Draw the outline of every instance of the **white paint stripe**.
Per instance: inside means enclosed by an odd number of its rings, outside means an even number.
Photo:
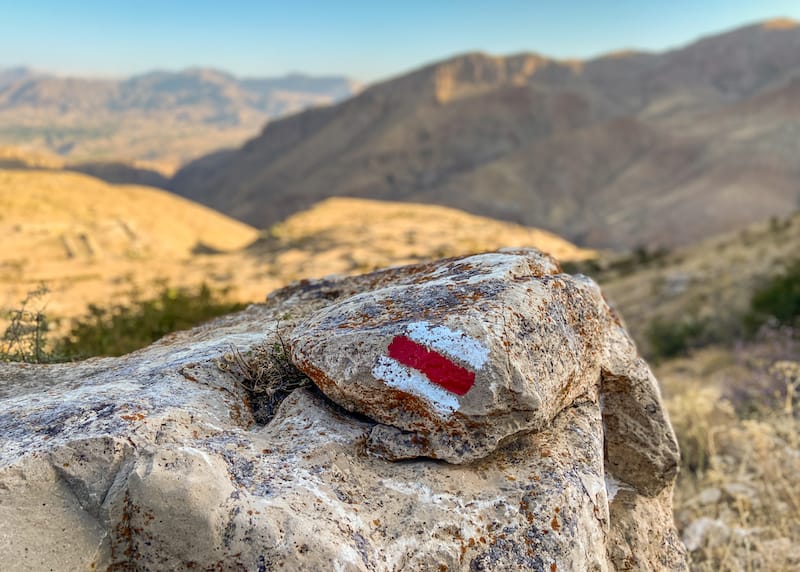
[[[616,480],[614,477],[607,473],[605,475],[605,483],[609,504],[613,501],[619,491],[636,491],[633,487],[621,481]]]
[[[408,324],[408,336],[411,340],[447,354],[450,358],[460,360],[470,365],[477,370],[483,367],[489,357],[489,350],[478,341],[468,336],[463,332],[452,330],[444,326],[432,326],[427,322],[422,321]]]
[[[426,401],[442,416],[448,416],[459,408],[459,402],[457,397],[436,385],[421,373],[413,369],[407,368],[397,361],[387,356],[379,356],[377,361],[372,370],[372,374],[377,378],[382,380],[389,386],[418,397]]]

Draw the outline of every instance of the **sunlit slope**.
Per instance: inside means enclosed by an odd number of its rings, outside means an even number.
[[[349,198],[330,198],[292,216],[271,229],[271,238],[253,246],[252,251],[256,253],[273,252],[276,272],[286,272],[292,276],[359,272],[387,266],[506,247],[536,247],[564,261],[583,260],[596,256],[593,251],[582,249],[549,232],[473,215],[451,208],[420,204],[387,202]]]
[[[84,175],[54,171],[0,171],[0,200],[4,206],[0,221],[4,247],[0,256],[0,309],[16,308],[25,294],[44,282],[51,291],[41,303],[50,317],[69,319],[85,313],[90,303],[102,307],[126,302],[134,291],[147,298],[164,285],[196,286],[202,283],[229,290],[229,297],[245,302],[259,302],[270,291],[298,279],[365,272],[376,268],[511,246],[533,246],[550,252],[563,261],[582,260],[594,254],[576,247],[550,233],[475,216],[444,207],[347,199],[329,199],[279,224],[260,237],[254,229],[191,202],[151,188],[107,184]],[[58,330],[63,332],[68,323],[64,320]]]
[[[140,186],[110,185],[91,177],[75,173],[26,170],[0,170],[0,229],[5,247],[0,255],[0,260],[138,257],[186,256],[200,244],[219,250],[231,250],[241,248],[256,238],[257,230],[207,208],[164,191]]]
[[[89,304],[104,306],[125,302],[135,290],[146,296],[153,292],[159,280],[175,285],[191,286],[205,282],[220,286],[229,286],[235,269],[242,262],[229,256],[211,253],[241,249],[259,236],[256,230],[207,208],[164,191],[146,187],[108,184],[89,176],[55,170],[0,170],[0,245],[0,309],[18,308],[21,299],[40,284],[45,284],[51,293],[41,302],[50,318],[70,318],[85,312]],[[253,297],[257,292],[249,292],[241,296]],[[209,253],[198,257],[197,251]]]
[[[16,146],[10,146],[0,145],[0,168],[7,169],[13,169],[17,168],[24,169],[34,168],[45,169],[61,169],[64,165],[64,160],[57,156],[49,153],[38,150]]]

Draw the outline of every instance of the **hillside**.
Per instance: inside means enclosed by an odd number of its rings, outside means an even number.
[[[157,189],[133,186],[112,186],[94,178],[76,173],[28,170],[0,170],[0,201],[3,205],[0,221],[4,249],[0,255],[0,308],[15,308],[26,293],[44,282],[52,292],[46,303],[48,314],[54,317],[70,317],[83,312],[89,303],[108,305],[126,300],[134,287],[147,293],[153,289],[155,279],[163,278],[179,285],[190,285],[213,280],[213,268],[224,270],[224,265],[193,266],[184,262],[196,259],[194,251],[228,251],[242,248],[257,238],[256,230],[204,207]]]
[[[344,77],[314,77],[295,74],[277,78],[238,78],[221,71],[201,68],[174,72],[154,72],[122,79],[101,79],[85,77],[58,77],[24,68],[0,69],[0,145],[24,145],[58,154],[71,161],[149,161],[168,173],[186,160],[222,147],[239,145],[248,138],[254,136],[267,120],[315,106],[325,105],[344,99],[359,89],[358,84]]]
[[[171,182],[172,190],[262,228],[331,195],[440,204],[552,231],[575,242],[593,247],[629,249],[641,245],[679,246],[795,209],[798,201],[800,140],[800,94],[795,86],[800,74],[800,26],[790,21],[770,21],[710,37],[666,53],[623,52],[586,61],[561,61],[534,54],[497,57],[476,53],[455,57],[373,86],[337,106],[311,110],[268,124],[260,135],[235,152],[200,158],[179,171]]]
[[[697,325],[705,329],[711,337],[732,339],[742,335],[741,317],[749,308],[750,299],[757,288],[800,258],[800,211],[794,214],[750,225],[738,231],[716,236],[693,245],[672,251],[641,256],[611,257],[601,261],[599,271],[595,264],[576,266],[598,280],[610,301],[621,313],[629,329],[645,353],[649,350],[648,329],[656,318],[667,323]]]
[[[404,203],[392,203],[346,198],[331,198],[293,216],[270,229],[269,235],[251,246],[249,252],[263,261],[268,261],[276,277],[283,282],[305,277],[319,277],[332,274],[353,274],[385,267],[508,247],[533,246],[550,253],[563,261],[582,261],[597,256],[593,251],[581,249],[548,232],[476,216],[445,207]]]
[[[0,255],[0,309],[15,309],[26,294],[43,282],[51,290],[43,304],[51,318],[72,318],[83,314],[90,303],[103,307],[128,301],[135,290],[147,297],[164,285],[194,287],[204,282],[216,288],[227,288],[232,299],[247,302],[261,301],[266,293],[291,281],[329,274],[357,273],[389,265],[513,246],[535,246],[555,252],[562,260],[581,260],[594,255],[546,232],[484,219],[442,207],[349,200],[331,200],[289,219],[260,238],[257,230],[160,189],[126,185],[112,185],[85,175],[54,170],[0,170],[0,227],[4,248]]]

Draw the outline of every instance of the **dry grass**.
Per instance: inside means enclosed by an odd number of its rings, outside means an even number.
[[[249,394],[252,411],[257,424],[266,424],[272,419],[280,403],[295,389],[311,385],[312,381],[291,362],[287,348],[279,332],[276,341],[259,346],[245,356],[236,348],[231,346],[231,351],[224,355],[220,367],[235,374]]]
[[[50,360],[54,357],[48,353],[46,336],[49,328],[44,306],[38,302],[47,294],[47,289],[43,284],[39,287],[29,292],[21,302],[19,306],[10,312],[7,318],[8,324],[0,340],[0,361],[12,361],[32,363],[42,363]]]
[[[600,282],[606,295],[622,314],[642,350],[648,351],[647,345],[642,343],[647,325],[656,317],[672,320],[689,317],[698,322],[709,322],[724,331],[734,328],[738,315],[748,310],[752,294],[765,280],[786,268],[797,258],[797,247],[800,242],[800,212],[784,219],[773,219],[669,253],[645,266],[633,264],[627,273],[604,272],[592,273]]]
[[[797,401],[797,389],[800,382],[800,362],[785,358],[787,354],[799,356],[796,344],[778,345],[772,339],[732,350],[711,349],[665,364],[660,372],[667,396],[666,402],[682,447],[683,467],[675,494],[675,514],[677,524],[691,554],[693,571],[773,571],[796,570],[800,565],[800,407]]]
[[[0,168],[30,168],[53,169],[62,169],[65,165],[65,161],[60,157],[46,151],[38,150],[27,147],[20,147],[0,145]]]

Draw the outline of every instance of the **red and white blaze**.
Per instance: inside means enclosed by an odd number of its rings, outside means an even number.
[[[379,356],[372,370],[373,375],[391,387],[416,396],[426,401],[440,414],[448,415],[459,408],[458,397],[466,394],[474,384],[476,372],[482,368],[488,359],[489,351],[481,343],[462,332],[452,330],[444,326],[433,326],[426,322],[413,322],[407,328],[406,335],[396,335],[387,348],[387,355]]]

